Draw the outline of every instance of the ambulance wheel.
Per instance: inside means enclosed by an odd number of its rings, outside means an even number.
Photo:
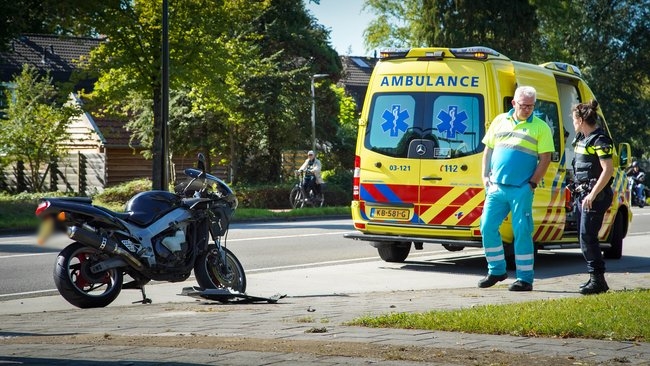
[[[377,247],[378,252],[381,259],[387,262],[392,262],[399,263],[403,262],[408,256],[411,247],[411,243],[404,243],[395,242],[391,243],[377,243],[376,247]]]
[[[603,253],[604,258],[609,259],[620,259],[622,256],[623,238],[625,234],[626,230],[625,225],[625,219],[623,214],[619,212],[616,216],[610,237],[610,248],[604,250]]]
[[[459,246],[446,244],[442,244],[443,247],[447,250],[451,252],[462,251],[464,248],[464,246]]]

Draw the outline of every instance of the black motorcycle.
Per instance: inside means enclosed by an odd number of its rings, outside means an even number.
[[[152,281],[180,282],[186,280],[193,270],[199,286],[205,289],[223,288],[245,293],[246,279],[243,267],[234,254],[224,246],[231,217],[237,206],[237,198],[228,185],[218,178],[205,172],[205,157],[199,153],[197,169],[191,168],[185,170],[186,180],[175,187],[175,193],[159,190],[138,193],[127,202],[125,212],[114,212],[106,208],[93,205],[91,198],[42,198],[36,210],[36,215],[42,219],[38,240],[41,245],[55,231],[65,231],[74,242],[62,250],[57,258],[54,270],[54,282],[59,292],[69,303],[80,308],[105,307],[115,300],[122,289],[139,289],[142,294],[142,303],[151,303],[144,290],[146,284]],[[125,276],[132,278],[130,282],[124,283]]]

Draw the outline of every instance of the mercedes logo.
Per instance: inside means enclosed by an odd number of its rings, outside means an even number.
[[[416,153],[421,156],[426,154],[426,147],[422,144],[419,144],[416,148]]]

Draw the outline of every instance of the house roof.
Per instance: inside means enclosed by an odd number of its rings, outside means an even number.
[[[84,37],[65,37],[54,35],[26,34],[11,40],[7,51],[0,53],[0,81],[10,81],[16,74],[20,73],[24,64],[32,65],[42,72],[50,72],[50,76],[57,82],[68,81],[72,73],[77,67],[78,60],[83,56],[87,56],[91,50],[99,45],[104,39]],[[87,83],[81,87],[92,86],[92,83]]]
[[[355,100],[358,110],[360,111],[363,105],[367,88],[371,74],[377,62],[377,58],[354,56],[341,56],[341,60],[343,65],[343,77],[341,81],[347,91]]]
[[[344,77],[346,85],[358,85],[367,86],[373,69],[377,62],[377,58],[354,56],[341,56],[342,63],[344,68]]]
[[[110,147],[128,147],[131,136],[131,133],[127,131],[125,127],[127,121],[114,118],[97,117],[93,117],[92,120],[96,126],[100,134],[100,138],[105,146]],[[134,147],[138,147],[140,142],[136,140],[133,143]]]

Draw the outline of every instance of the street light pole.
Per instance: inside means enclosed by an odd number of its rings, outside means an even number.
[[[316,120],[315,115],[315,89],[314,82],[316,78],[321,78],[328,77],[330,74],[315,74],[311,76],[311,100],[312,104],[311,115],[312,145],[312,149],[315,153],[316,149],[315,124]]]

